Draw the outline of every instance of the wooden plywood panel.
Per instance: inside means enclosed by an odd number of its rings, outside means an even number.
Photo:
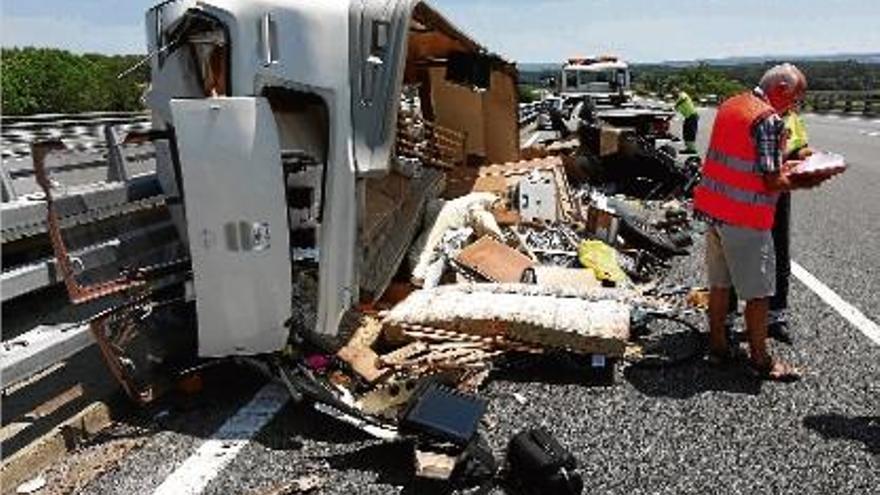
[[[483,94],[484,104],[484,117],[486,152],[489,163],[500,163],[519,159],[519,137],[517,107],[518,98],[514,78],[508,74],[494,69],[491,75],[490,89]]]
[[[445,68],[434,67],[429,70],[432,93],[431,98],[436,123],[443,126],[466,134],[466,149],[468,154],[486,156],[483,99],[481,95],[464,86],[448,82],[445,77],[446,72]]]

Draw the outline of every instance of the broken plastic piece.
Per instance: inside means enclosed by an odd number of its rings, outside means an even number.
[[[416,395],[404,415],[401,425],[409,429],[431,435],[461,445],[467,444],[475,435],[481,418],[485,412],[487,403],[485,399],[463,393],[435,383],[429,383]]]
[[[605,280],[617,283],[628,282],[629,280],[627,276],[620,267],[617,258],[616,251],[610,246],[601,241],[595,240],[582,241],[578,248],[578,257],[582,265],[586,268],[593,270],[596,276],[600,280]]]

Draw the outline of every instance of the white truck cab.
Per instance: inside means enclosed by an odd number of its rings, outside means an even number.
[[[589,96],[598,102],[605,102],[621,98],[625,101],[629,101],[632,96],[630,87],[631,81],[628,63],[611,56],[602,56],[600,57],[586,57],[569,59],[562,68],[560,80],[560,93],[567,97],[578,97]]]

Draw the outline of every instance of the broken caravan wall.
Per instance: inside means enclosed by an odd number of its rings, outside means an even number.
[[[519,132],[516,108],[518,100],[516,88],[517,73],[513,64],[505,61],[496,55],[491,55],[481,46],[462,33],[440,14],[423,3],[417,5],[413,15],[415,21],[426,29],[411,29],[408,53],[408,67],[413,61],[431,58],[440,63],[426,65],[427,75],[424,81],[428,89],[422,93],[430,104],[429,112],[437,124],[466,134],[466,150],[471,163],[499,163],[517,160],[519,156]],[[489,88],[478,88],[472,84],[464,84],[450,79],[448,63],[455,56],[482,58],[489,66]],[[411,77],[409,69],[406,74]]]
[[[321,259],[331,259],[333,263],[320,263],[316,330],[320,333],[335,333],[340,318],[356,295],[354,256],[356,223],[355,194],[355,168],[351,147],[353,133],[350,106],[352,101],[349,80],[348,45],[338,40],[348,32],[349,2],[319,0],[244,2],[228,0],[202,1],[179,0],[162,3],[147,13],[148,46],[151,52],[155,52],[189,12],[202,12],[219,20],[228,32],[228,96],[252,97],[269,94],[274,107],[279,108],[278,93],[311,95],[323,102],[324,111],[307,110],[305,114],[318,115],[324,129],[329,121],[329,134],[319,143],[308,143],[305,135],[294,135],[284,130],[303,126],[291,125],[290,116],[276,115],[282,145],[295,144],[324,158],[327,168],[323,194],[341,200],[324,202],[319,238]],[[182,69],[164,65],[154,56],[152,86],[148,100],[154,114],[154,125],[159,129],[174,126],[168,107],[172,98],[202,98],[204,94],[195,83],[184,85],[180,82],[192,78],[192,67]],[[179,175],[173,173],[175,159],[170,151],[164,162],[156,165],[173,178],[167,190],[174,194]],[[271,49],[267,51],[262,28],[268,15],[271,22]]]
[[[467,162],[508,161],[518,158],[518,128],[516,107],[515,72],[512,65],[495,56],[485,56],[486,50],[463,34],[425,3],[389,2],[365,2],[353,8],[352,24],[355,43],[352,48],[353,72],[353,90],[358,97],[353,103],[355,123],[372,124],[365,128],[356,128],[355,149],[362,178],[359,182],[360,301],[368,304],[377,301],[391,281],[417,231],[424,202],[440,193],[443,187],[442,174],[435,170],[408,178],[398,172],[388,146],[396,134],[405,132],[394,141],[408,150],[396,150],[402,157],[411,152],[412,129],[398,129],[398,113],[404,87],[409,91],[418,88],[422,116],[434,123],[442,120],[443,128],[455,131],[452,135],[462,137],[461,144],[446,133],[451,153],[445,157],[448,165],[463,165]],[[486,81],[479,84],[490,89],[478,88],[474,82],[477,73],[472,64],[478,59],[484,64]],[[449,98],[450,92],[461,97]]]

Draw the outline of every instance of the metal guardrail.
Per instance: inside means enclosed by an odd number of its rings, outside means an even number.
[[[861,114],[867,116],[872,116],[880,114],[880,91],[809,91],[804,102],[805,110],[819,113],[838,112],[853,114]]]
[[[110,125],[121,131],[145,131],[150,129],[150,114],[143,112],[94,112],[78,114],[46,114],[27,116],[4,116],[0,133],[0,144],[2,144],[2,158],[6,160],[30,156],[30,143],[38,140],[53,139],[62,139],[71,147],[85,151],[103,148],[105,127]]]
[[[30,253],[46,253],[47,211],[45,197],[41,192],[18,194],[15,187],[34,186],[34,172],[31,166],[31,143],[48,139],[61,141],[68,149],[53,156],[46,166],[53,182],[59,182],[54,203],[61,228],[75,228],[67,234],[74,245],[68,256],[77,272],[88,277],[112,275],[125,266],[139,266],[145,262],[159,263],[181,256],[183,247],[164,209],[164,197],[152,162],[155,152],[152,144],[127,145],[119,138],[118,131],[146,131],[150,129],[149,115],[141,113],[102,113],[70,115],[45,115],[4,118],[2,133],[3,154],[2,171],[3,199],[0,211],[4,262],[0,283],[3,304],[26,311],[47,294],[45,290],[62,282],[55,257]],[[28,326],[29,318],[17,318],[23,322],[13,333],[4,326],[4,340],[0,352],[4,388],[52,366],[93,343],[81,320],[66,314],[70,301],[65,301],[52,325]]]
[[[529,103],[520,103],[518,109],[518,115],[519,125],[522,126],[530,123],[535,120],[540,112],[541,102],[533,102]]]
[[[804,101],[803,109],[810,112],[821,113],[843,113],[853,115],[875,116],[880,114],[880,91],[808,91]],[[672,95],[660,95],[650,92],[646,97],[655,98],[670,103],[674,100]],[[713,105],[719,103],[716,98],[699,98],[700,104]]]

